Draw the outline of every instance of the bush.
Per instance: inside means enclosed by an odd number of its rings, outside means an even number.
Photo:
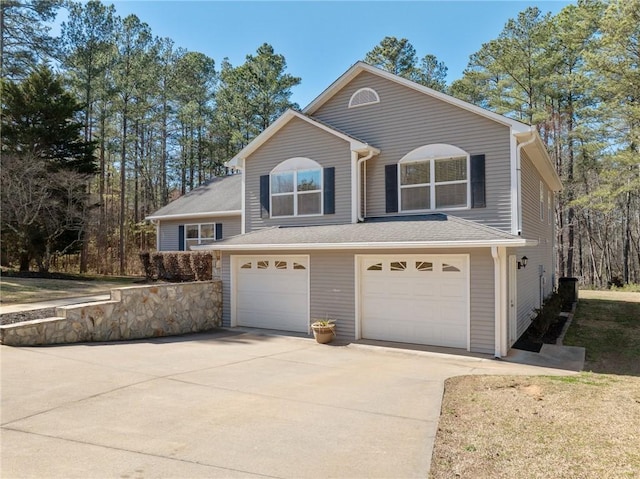
[[[212,273],[213,257],[211,253],[199,252],[158,252],[151,254],[148,252],[141,252],[139,256],[144,269],[146,278],[151,281],[155,279],[173,282],[204,281],[208,281],[212,279]]]
[[[166,273],[165,279],[169,281],[175,282],[180,281],[180,268],[177,255],[179,253],[171,252],[163,253],[164,257],[164,265]]]
[[[152,281],[154,278],[155,269],[152,264],[151,255],[148,251],[144,251],[139,254],[140,260],[142,264],[147,281]]]
[[[195,252],[190,255],[191,262],[191,266],[195,276],[196,281],[207,281],[212,279],[212,274],[213,258],[210,253],[199,252]]]
[[[164,257],[163,253],[158,252],[151,255],[151,261],[155,268],[155,275],[157,279],[162,280],[168,279],[167,278],[166,270],[164,266]]]
[[[179,269],[178,274],[178,281],[194,281],[195,275],[191,263],[191,259],[192,253],[184,252],[186,253],[179,253],[178,256]]]
[[[562,297],[557,293],[555,293],[546,300],[541,309],[537,309],[537,315],[532,322],[531,326],[531,330],[536,338],[541,339],[546,333],[554,322],[558,320],[562,305]]]

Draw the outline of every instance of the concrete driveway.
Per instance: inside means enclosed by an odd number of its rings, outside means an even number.
[[[243,477],[320,478],[427,477],[445,378],[469,374],[567,374],[561,371],[497,361],[487,357],[469,357],[366,345],[317,345],[312,339],[247,331],[220,331],[212,333],[144,341],[29,348],[0,347],[2,398],[1,477],[94,478],[230,478]]]

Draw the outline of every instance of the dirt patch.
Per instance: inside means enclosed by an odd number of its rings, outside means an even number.
[[[640,476],[640,456],[638,445],[637,426],[640,422],[640,378],[583,373],[577,376],[561,377],[490,377],[476,376],[452,378],[446,382],[441,415],[432,461],[430,478],[541,478],[556,477],[605,478],[636,477]]]
[[[0,325],[4,325],[11,324],[45,318],[55,317],[56,308],[42,308],[44,309],[39,309],[27,311],[11,313],[0,314]]]

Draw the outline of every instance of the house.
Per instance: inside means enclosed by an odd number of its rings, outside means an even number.
[[[536,309],[552,291],[555,280],[553,203],[562,186],[535,128],[430,89],[358,61],[301,112],[288,110],[228,163],[242,170],[241,234],[197,249],[217,249],[219,267],[215,272],[223,281],[223,326],[244,326],[308,333],[311,318],[335,318],[338,336],[346,340],[371,339],[451,347],[503,357],[530,323]]]
[[[217,177],[173,201],[146,218],[156,226],[157,242],[157,251],[181,251],[188,250],[195,245],[209,244],[240,233],[241,229],[241,193],[242,182],[241,175],[236,174],[223,177]]]

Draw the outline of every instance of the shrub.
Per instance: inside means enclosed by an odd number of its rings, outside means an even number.
[[[151,259],[151,255],[148,251],[144,251],[139,254],[140,260],[144,269],[145,277],[147,281],[152,281],[154,278],[155,269],[152,264]]]
[[[178,253],[172,252],[163,252],[164,258],[164,265],[166,273],[166,279],[169,281],[179,281],[180,273],[178,258]]]
[[[191,266],[194,273],[196,281],[207,281],[212,279],[212,274],[213,258],[211,253],[199,252],[191,253]]]
[[[545,302],[541,308],[537,310],[537,315],[532,322],[531,326],[531,330],[538,339],[542,338],[546,333],[554,322],[558,320],[562,304],[562,297],[557,293],[553,293]]]
[[[167,275],[166,270],[164,264],[164,257],[163,253],[157,252],[151,255],[151,260],[155,268],[156,276],[158,279],[165,280],[167,279]]]
[[[144,268],[147,280],[151,280],[155,279],[173,282],[202,281],[208,281],[212,279],[212,273],[213,257],[211,253],[203,252],[158,252],[154,253],[142,252],[138,255]]]
[[[187,252],[178,254],[178,261],[179,265],[178,278],[179,281],[194,281],[195,275],[191,263],[191,257],[194,253]]]

